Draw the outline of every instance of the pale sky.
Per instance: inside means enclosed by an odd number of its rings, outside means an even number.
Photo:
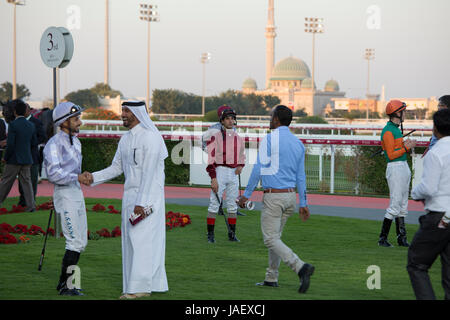
[[[365,48],[375,48],[375,60],[371,61],[370,92],[381,93],[381,86],[385,85],[387,99],[396,97],[421,98],[450,94],[450,35],[450,0],[275,0],[275,22],[277,36],[275,40],[275,62],[292,55],[305,61],[311,69],[312,49],[312,35],[304,32],[304,17],[318,17],[324,19],[325,33],[316,36],[316,85],[321,90],[328,79],[336,79],[348,98],[364,97],[367,84],[367,61],[363,59]],[[200,95],[202,91],[202,67],[200,59],[201,52],[211,52],[211,61],[206,66],[206,95],[214,95],[229,89],[240,89],[243,81],[249,76],[255,79],[260,89],[265,84],[265,29],[267,21],[268,0],[156,0],[148,3],[157,4],[161,22],[151,24],[151,90],[173,88]],[[67,67],[61,70],[61,96],[75,90],[90,88],[97,82],[103,82],[104,68],[104,38],[105,0],[26,0],[26,6],[17,6],[17,82],[26,85],[32,93],[31,100],[40,100],[52,97],[52,72],[41,60],[39,49],[40,38],[48,26],[68,27],[67,21],[75,17],[66,10],[74,4],[80,11],[80,29],[71,30],[75,44],[73,59]],[[139,19],[139,0],[110,0],[110,85],[129,98],[146,96],[147,24]],[[0,83],[12,80],[13,6],[5,0],[0,0]],[[367,12],[371,6],[380,11],[378,16],[374,11]]]

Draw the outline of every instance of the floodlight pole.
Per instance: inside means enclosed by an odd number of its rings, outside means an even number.
[[[205,97],[206,79],[206,63],[208,63],[211,57],[210,53],[206,52],[201,54],[201,58],[200,60],[203,65],[203,75],[202,94],[202,116],[206,115],[205,114]]]
[[[140,12],[141,14],[140,19],[148,22],[147,31],[147,88],[146,105],[147,111],[149,111],[150,105],[150,97],[151,93],[150,88],[150,22],[159,22],[159,18],[158,13],[155,9],[157,9],[157,5],[140,4]]]
[[[19,5],[24,5],[26,4],[18,0],[8,0],[6,1],[14,6],[13,11],[13,70],[12,91],[12,100],[17,99],[17,89],[16,68],[16,6]]]
[[[312,83],[312,111],[314,115],[314,109],[315,83],[315,34],[318,33],[322,33],[324,32],[323,25],[323,19],[321,18],[313,18],[305,17],[305,32],[310,33],[312,33],[312,73],[311,77]]]
[[[375,57],[375,49],[366,49],[364,59],[366,59],[368,63],[367,83],[366,103],[366,121],[368,124],[369,120],[369,100],[370,86],[369,88],[370,82],[370,60],[373,60]]]

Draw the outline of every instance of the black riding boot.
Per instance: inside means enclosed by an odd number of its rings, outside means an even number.
[[[409,243],[407,242],[406,229],[404,219],[404,217],[399,217],[395,219],[396,226],[397,240],[399,246],[409,247]]]
[[[67,284],[66,282],[70,275],[67,273],[67,269],[72,265],[77,265],[80,255],[80,253],[74,251],[66,250],[62,263],[60,279],[56,289],[63,295],[82,295],[80,292],[75,289],[69,289],[67,288]]]
[[[379,238],[378,244],[379,246],[388,247],[393,247],[388,241],[388,236],[392,222],[392,220],[385,218],[384,218],[381,231]]]
[[[215,225],[212,225],[208,224],[207,227],[207,238],[209,243],[215,243],[214,233],[214,229]]]
[[[229,225],[231,233],[230,231],[228,234],[229,240],[232,241],[237,242],[241,241],[236,237],[236,226],[235,224],[231,224]]]

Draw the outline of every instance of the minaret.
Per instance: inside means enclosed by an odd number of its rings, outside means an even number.
[[[269,86],[269,80],[271,76],[274,67],[275,59],[275,39],[276,35],[275,31],[274,10],[274,0],[269,0],[268,13],[268,19],[265,36],[267,40],[266,45],[266,88],[270,87]]]

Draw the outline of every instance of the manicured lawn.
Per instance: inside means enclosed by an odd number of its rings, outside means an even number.
[[[316,300],[343,299],[358,300],[381,299],[414,299],[406,267],[407,248],[382,248],[377,246],[380,222],[314,215],[306,222],[302,222],[297,215],[290,218],[283,234],[283,241],[295,251],[301,259],[314,265],[316,269],[309,291],[303,295],[298,294],[298,277],[285,264],[280,265],[279,288],[256,287],[255,283],[263,280],[267,263],[267,251],[263,243],[260,228],[260,212],[247,212],[247,216],[238,217],[237,236],[242,242],[234,243],[228,241],[223,216],[218,216],[216,223],[216,244],[209,244],[206,240],[206,207],[167,205],[166,209],[191,215],[192,224],[182,228],[176,228],[167,231],[166,251],[166,268],[170,291],[166,293],[155,293],[147,299],[210,300],[276,300],[311,299]],[[118,299],[122,288],[121,239],[117,238],[104,238],[90,241],[79,262],[81,270],[81,285],[86,296],[76,298],[59,296],[55,289],[59,276],[62,257],[64,253],[64,238],[49,238],[42,272],[37,270],[44,236],[30,236],[30,243],[0,245],[0,299],[81,299]],[[98,199],[86,199],[89,231],[95,231],[105,227],[111,230],[120,224],[120,215],[94,212],[90,210],[94,204],[113,205],[120,210],[120,200]],[[49,211],[40,211],[33,213],[24,213],[0,215],[0,223],[38,225],[45,230],[48,222]],[[377,265],[381,270],[381,289],[369,290],[365,284],[368,278],[367,267]],[[438,299],[443,299],[443,290],[440,284],[440,262],[438,259],[430,272]],[[8,209],[17,202],[17,198],[10,198],[2,205]],[[407,225],[410,241],[418,225]],[[392,231],[390,240],[394,244],[395,231]],[[38,198],[37,203],[43,203],[47,198]]]

